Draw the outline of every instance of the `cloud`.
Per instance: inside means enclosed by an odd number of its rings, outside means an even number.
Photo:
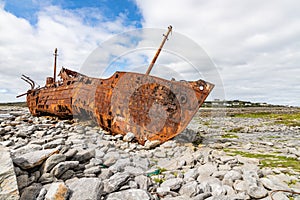
[[[0,78],[1,102],[16,101],[15,96],[27,91],[28,85],[20,79],[21,74],[26,74],[42,86],[45,84],[45,77],[53,75],[53,50],[57,47],[59,51],[58,64],[58,70],[62,65],[77,70],[79,70],[84,61],[93,50],[102,42],[109,38],[115,33],[134,28],[134,22],[128,22],[125,16],[119,15],[113,20],[107,19],[97,8],[80,8],[72,10],[67,10],[57,6],[50,5],[41,8],[37,13],[32,13],[37,15],[37,24],[32,24],[26,19],[17,17],[9,12],[4,10],[4,5],[0,3],[0,52],[1,56],[0,61]],[[92,22],[90,18],[96,19]],[[16,100],[26,100],[24,98]]]
[[[37,1],[31,1],[37,11],[31,14],[35,17],[34,23],[28,18],[23,18],[12,12],[6,11],[4,1],[0,1],[0,80],[1,102],[14,101],[16,95],[26,91],[29,87],[18,78],[24,73],[29,76],[41,85],[44,85],[46,76],[52,76],[53,56],[53,50],[57,47],[59,51],[58,66],[70,67],[75,70],[85,70],[80,66],[87,64],[86,59],[94,49],[104,42],[103,51],[99,51],[94,58],[90,57],[90,68],[97,67],[102,63],[113,59],[117,61],[108,72],[112,73],[115,69],[124,70],[127,63],[127,70],[145,71],[162,39],[162,35],[166,30],[167,26],[171,24],[174,31],[158,59],[152,73],[161,77],[176,76],[180,79],[194,80],[199,78],[203,78],[217,85],[209,99],[218,98],[239,99],[278,104],[300,105],[299,85],[300,81],[300,13],[298,12],[299,2],[294,0],[284,2],[279,0],[271,1],[262,1],[254,0],[242,1],[230,0],[226,1],[218,0],[211,1],[197,0],[179,1],[135,0],[138,9],[131,5],[133,9],[124,11],[125,4],[118,8],[118,12],[108,15],[107,10],[99,7],[69,5],[67,4],[55,5],[49,0],[41,4]],[[139,11],[142,16],[142,25],[146,28],[154,28],[155,32],[145,31],[135,37],[116,37],[115,34],[134,29],[141,22],[129,20],[140,20],[138,15]],[[203,59],[207,53],[212,60]],[[195,67],[200,70],[195,74]],[[121,54],[125,53],[119,58],[115,58]]]
[[[279,104],[297,105],[300,106],[300,93],[296,91],[295,86],[300,85],[300,68],[299,64],[300,56],[300,14],[297,9],[300,5],[299,1],[260,1],[256,0],[242,1],[231,0],[227,1],[218,0],[210,1],[198,1],[194,0],[182,1],[170,1],[172,0],[160,1],[156,0],[150,1],[136,0],[144,19],[143,27],[157,27],[166,28],[169,24],[173,25],[175,31],[177,31],[189,37],[203,47],[216,65],[222,78],[227,99],[240,99]]]

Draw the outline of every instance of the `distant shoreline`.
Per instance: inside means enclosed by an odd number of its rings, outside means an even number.
[[[16,106],[23,107],[27,107],[27,103],[25,102],[9,102],[5,103],[0,103],[0,106]]]
[[[234,105],[233,101],[205,101],[201,108],[239,108],[264,107],[287,107],[300,108],[299,106],[293,106],[277,105],[267,104],[253,103],[242,101],[237,101],[237,100],[235,101],[236,105]],[[0,103],[0,106],[12,106],[27,107],[27,103],[25,102],[8,102],[6,103]]]

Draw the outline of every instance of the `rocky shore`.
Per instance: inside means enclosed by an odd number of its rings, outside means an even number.
[[[271,200],[271,192],[275,190],[284,190],[300,193],[300,127],[274,123],[274,120],[259,118],[246,118],[227,116],[215,116],[208,114],[204,117],[199,115],[195,116],[187,129],[177,137],[161,145],[157,141],[147,142],[144,146],[134,142],[134,135],[129,133],[125,136],[118,135],[112,136],[100,128],[88,122],[76,122],[76,120],[60,120],[49,117],[32,117],[26,108],[16,107],[0,107],[0,199],[19,199],[28,200],[32,199],[45,200],[63,199],[78,200],[90,199],[117,200],[203,200],[231,200],[258,199]],[[300,195],[285,192],[277,192],[272,194],[272,198],[276,200],[300,200]]]

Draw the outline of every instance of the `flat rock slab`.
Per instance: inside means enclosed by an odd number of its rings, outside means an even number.
[[[82,178],[78,179],[71,179],[66,182],[67,185],[71,191],[71,193],[70,200],[81,200],[88,199],[99,200],[103,192],[103,184],[100,179],[96,178]]]
[[[48,149],[44,150],[41,150],[27,153],[19,156],[14,159],[13,160],[14,163],[24,170],[33,168],[34,167],[40,165],[50,156],[59,152],[57,149]]]
[[[128,189],[130,190],[126,190],[109,194],[107,198],[107,200],[121,200],[119,199],[126,200],[151,200],[152,198],[150,194],[146,191],[141,189]]]
[[[14,170],[14,166],[11,157],[10,158],[10,153],[8,149],[2,146],[0,146],[0,199],[4,199],[11,200],[17,199],[16,200],[20,198],[19,195],[18,186],[16,176]]]

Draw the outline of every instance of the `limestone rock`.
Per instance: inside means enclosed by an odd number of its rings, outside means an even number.
[[[105,180],[104,187],[104,191],[108,193],[109,193],[113,192],[117,190],[122,186],[129,180],[130,176],[130,174],[126,172],[122,173],[117,173],[110,177],[109,180]]]
[[[46,160],[46,161],[43,166],[43,172],[48,172],[56,165],[61,162],[64,162],[66,159],[66,155],[62,154],[55,154],[51,156]]]
[[[20,200],[36,200],[39,195],[42,188],[42,185],[40,184],[33,184],[30,186],[25,188],[22,193]]]
[[[52,183],[46,194],[45,199],[46,200],[67,200],[70,192],[68,188],[65,184],[64,182],[55,182],[57,183]]]
[[[119,199],[126,200],[151,200],[153,199],[149,193],[147,191],[139,189],[128,189],[130,190],[125,190],[109,194],[106,200],[121,200]]]
[[[51,175],[52,173],[55,177],[59,178],[62,174],[66,172],[67,170],[72,169],[78,166],[79,165],[79,161],[64,161],[66,162],[62,162],[58,164],[51,170]]]
[[[81,163],[87,162],[89,160],[94,157],[95,157],[95,151],[94,149],[92,150],[86,150],[78,152],[73,158],[73,160],[79,161]]]
[[[151,149],[157,147],[159,144],[160,146],[160,141],[159,140],[155,140],[151,141],[147,140],[144,145],[145,149]]]
[[[183,182],[183,179],[179,178],[171,178],[173,179],[169,179],[165,181],[161,184],[161,187],[170,187],[171,190],[176,190],[180,188]]]
[[[256,199],[262,198],[266,196],[267,196],[268,192],[267,191],[264,187],[260,187],[252,186],[248,188],[247,192],[249,195],[250,196]]]
[[[179,194],[184,195],[186,195],[190,197],[196,196],[200,192],[197,186],[198,185],[197,181],[193,181],[189,182],[185,184],[180,188],[179,193]]]
[[[138,175],[140,176],[136,176],[135,179],[134,179],[137,184],[140,190],[141,189],[148,190],[148,189],[151,184],[151,179],[149,177],[142,175]]]
[[[71,192],[70,200],[81,200],[88,199],[95,200],[99,200],[103,192],[103,184],[100,179],[96,178],[82,178],[78,179],[71,179],[66,182],[72,193]]]
[[[130,132],[129,132],[124,136],[123,140],[127,142],[131,142],[135,137],[134,133]]]
[[[13,160],[14,163],[21,168],[26,170],[42,164],[47,158],[54,154],[58,153],[58,150],[56,149],[45,149],[47,150],[42,150],[38,151],[30,152],[17,157],[14,159]]]
[[[13,163],[8,149],[4,147],[0,146],[0,199],[18,200],[19,198],[19,194],[16,176],[15,175]]]

